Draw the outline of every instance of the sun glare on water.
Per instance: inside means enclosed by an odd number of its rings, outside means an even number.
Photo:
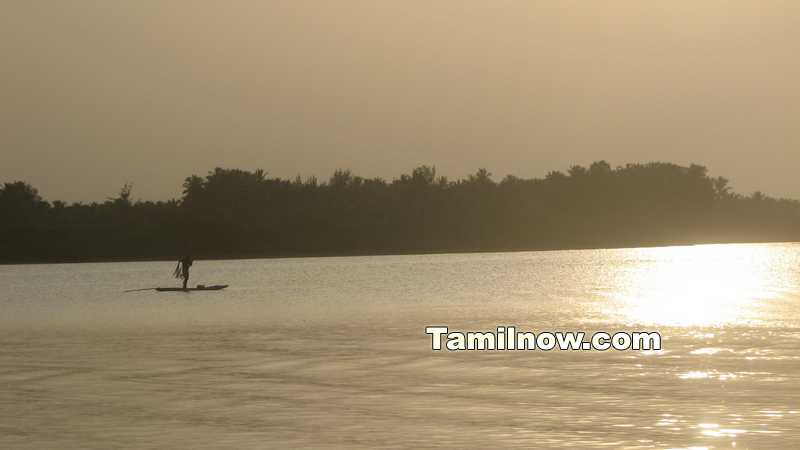
[[[615,307],[619,307],[627,322],[676,326],[699,326],[737,324],[758,320],[760,304],[778,295],[776,289],[783,279],[775,253],[769,251],[769,247],[748,245],[703,245],[695,246],[632,249],[626,267],[615,275],[614,284],[619,288],[613,296]]]

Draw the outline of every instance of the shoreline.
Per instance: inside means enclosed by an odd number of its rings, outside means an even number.
[[[597,250],[608,250],[711,245],[800,244],[800,241],[766,241],[721,241],[670,243],[644,243],[637,245],[618,245],[576,246],[524,248],[470,249],[456,250],[402,251],[328,252],[288,254],[269,254],[265,255],[253,254],[221,255],[197,255],[194,260],[216,261],[262,259],[336,258],[341,257],[390,256],[465,254],[541,252],[562,251]],[[0,261],[0,266],[21,265],[104,263],[143,262],[156,262],[175,261],[177,257],[145,256],[120,256],[122,257],[72,258],[49,258],[33,260],[20,260]]]

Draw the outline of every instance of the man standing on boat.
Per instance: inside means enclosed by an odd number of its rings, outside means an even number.
[[[173,275],[177,278],[182,278],[183,289],[187,289],[187,287],[189,276],[189,270],[193,263],[193,259],[187,254],[180,259],[176,268]]]

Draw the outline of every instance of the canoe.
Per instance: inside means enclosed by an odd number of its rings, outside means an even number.
[[[207,286],[199,285],[195,287],[186,288],[186,289],[179,287],[159,287],[154,290],[162,292],[179,292],[202,291],[213,291],[225,289],[229,285],[215,285]]]

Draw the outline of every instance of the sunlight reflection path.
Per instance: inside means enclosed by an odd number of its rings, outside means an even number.
[[[759,317],[759,307],[764,301],[778,297],[780,291],[788,287],[793,274],[787,270],[791,266],[782,260],[783,255],[763,246],[739,245],[703,245],[697,246],[631,249],[629,259],[631,264],[614,274],[613,284],[619,288],[607,295],[613,300],[610,306],[621,311],[627,322],[676,326],[706,326],[740,324],[757,321]]]

